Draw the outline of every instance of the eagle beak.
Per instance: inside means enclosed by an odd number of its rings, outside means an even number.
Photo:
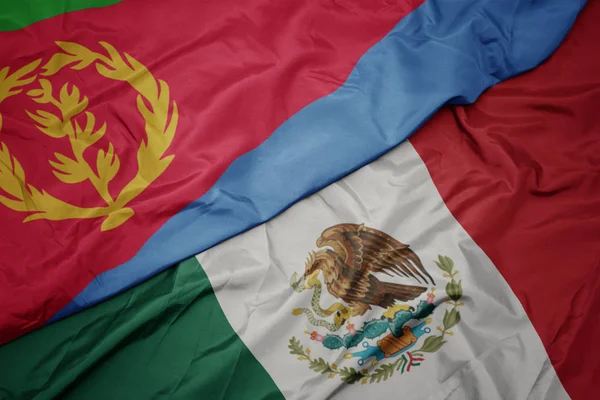
[[[321,271],[317,270],[307,276],[303,275],[298,278],[298,274],[296,273],[293,274],[290,280],[290,286],[297,292],[301,292],[306,289],[312,289],[314,286],[314,282],[317,278],[320,272]]]
[[[318,276],[320,272],[320,270],[317,270],[307,276],[305,274],[303,283],[304,285],[304,289],[311,289],[313,286],[313,282]]]

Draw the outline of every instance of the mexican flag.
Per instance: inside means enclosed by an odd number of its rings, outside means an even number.
[[[429,399],[560,399],[588,397],[597,381],[595,304],[600,304],[594,276],[600,227],[600,181],[597,176],[598,130],[596,77],[600,62],[594,55],[600,6],[583,2],[461,1],[332,2],[147,1],[7,3],[0,19],[0,115],[0,212],[2,216],[0,282],[0,399],[189,399],[348,399],[405,397]]]

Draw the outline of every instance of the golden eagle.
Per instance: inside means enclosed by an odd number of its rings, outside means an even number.
[[[378,230],[355,224],[339,224],[325,230],[316,243],[320,250],[311,252],[306,262],[305,273],[299,282],[308,282],[321,272],[328,290],[333,296],[346,302],[352,310],[352,315],[362,315],[374,305],[386,309],[394,304],[396,300],[404,302],[417,298],[428,288],[421,286],[416,286],[380,281],[373,273],[382,273],[391,276],[395,275],[413,279],[422,284],[435,284],[433,279],[423,266],[418,256],[406,245]]]

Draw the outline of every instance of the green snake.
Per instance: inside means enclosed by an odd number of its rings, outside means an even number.
[[[297,292],[301,292],[306,289],[313,289],[313,294],[311,300],[311,306],[312,310],[308,308],[298,308],[293,310],[293,315],[298,315],[305,314],[310,324],[316,326],[324,327],[330,331],[334,332],[339,330],[340,328],[350,316],[351,310],[339,302],[326,309],[321,308],[320,304],[320,300],[322,292],[322,284],[316,277],[305,283],[305,276],[298,279],[298,275],[294,272],[289,285]],[[328,321],[315,318],[314,314],[323,317],[328,317],[336,312],[333,323]]]

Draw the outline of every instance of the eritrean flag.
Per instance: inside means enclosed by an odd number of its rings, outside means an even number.
[[[349,399],[405,397],[429,399],[556,399],[588,397],[599,378],[596,309],[600,198],[597,77],[600,4],[558,0],[236,1],[40,1],[2,2],[0,33],[0,342],[0,398],[13,399],[226,399]]]

